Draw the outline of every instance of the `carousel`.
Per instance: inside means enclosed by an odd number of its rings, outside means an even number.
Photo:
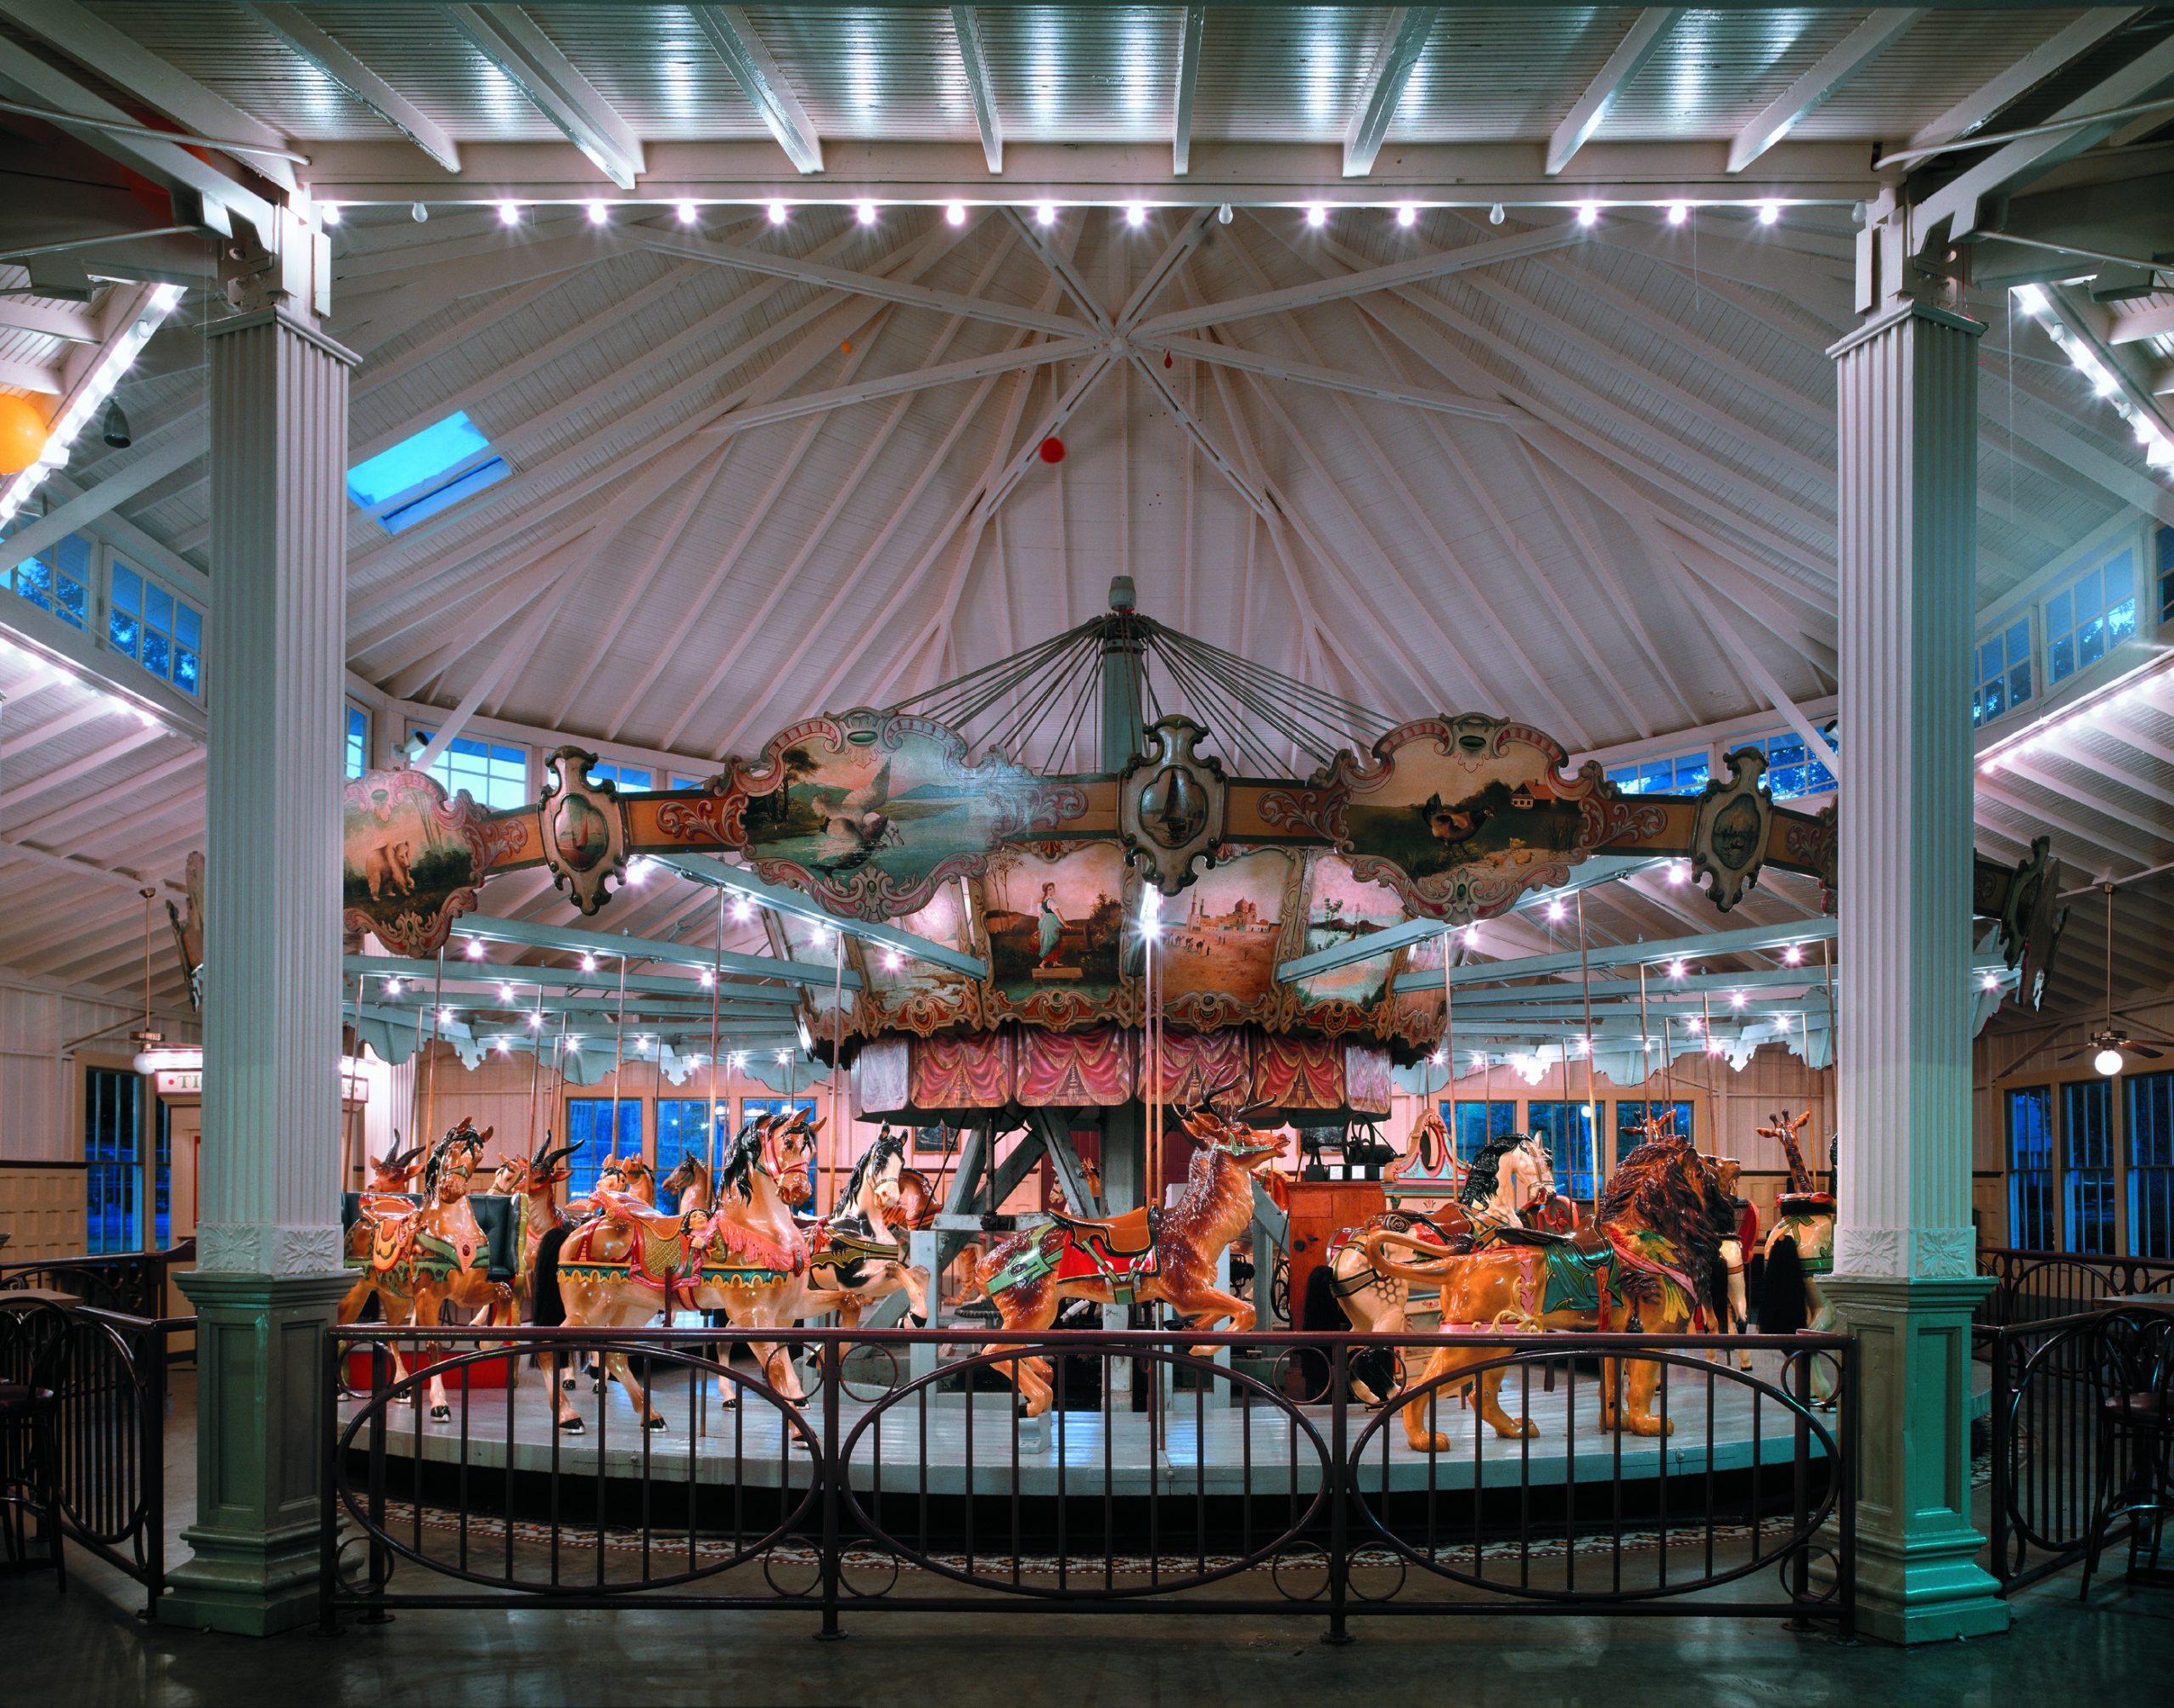
[[[792,1335],[811,1322],[955,1329],[952,1339],[869,1337],[826,1397],[872,1466],[911,1466],[923,1494],[1062,1497],[1066,1464],[1091,1456],[1113,1496],[1163,1491],[1180,1440],[1169,1415],[1188,1378],[1169,1361],[1104,1359],[1093,1382],[1030,1346],[1052,1326],[1261,1333],[1294,1328],[1701,1331],[1751,1322],[1816,1327],[1834,1203],[1804,1115],[1772,1118],[1792,1163],[1777,1227],[1748,1216],[1733,1164],[1673,1130],[1667,1092],[1626,1156],[1598,1146],[1589,1192],[1565,1192],[1540,1143],[1467,1123],[1455,1079],[1460,1052],[1552,1049],[1571,1096],[1573,1076],[1664,1085],[1676,1053],[1707,1047],[1683,991],[1648,988],[1648,968],[1681,944],[1588,941],[1583,891],[1658,862],[1685,864],[1715,923],[1692,951],[1794,947],[1732,1017],[1749,1038],[1771,1009],[1811,1066],[1832,1062],[1832,918],[1765,933],[1725,920],[1770,866],[1835,890],[1836,819],[1777,803],[1758,748],[1739,748],[1697,794],[1627,793],[1533,725],[1476,712],[1398,720],[1191,637],[1141,612],[1121,578],[1105,611],[1067,631],[898,704],[809,715],[694,788],[628,792],[564,746],[534,806],[494,813],[409,769],[368,772],[346,790],[345,916],[356,1038],[417,1037],[475,944],[582,955],[581,967],[493,965],[505,1000],[464,998],[463,1046],[521,1049],[563,1077],[568,1015],[710,1080],[740,1052],[825,1079],[828,1109],[785,1108],[712,1129],[662,1181],[639,1153],[596,1158],[595,1187],[568,1203],[569,1148],[537,1120],[487,1169],[491,1135],[453,1119],[458,1089],[431,1086],[425,1143],[385,1158],[347,1206],[350,1321],[611,1329],[625,1346],[596,1370],[503,1368],[498,1389],[454,1412],[440,1380],[403,1367],[417,1409],[391,1451],[448,1463],[488,1441],[508,1472],[592,1452],[600,1478],[673,1455],[692,1480],[787,1486],[813,1378]],[[1511,1417],[1484,1358],[1406,1345],[1351,1362],[1350,1392],[1382,1412],[1383,1478],[1438,1480],[1446,1436],[1410,1387],[1457,1392],[1535,1474],[1576,1478],[1582,1401],[1529,1393]],[[1298,1432],[1326,1374],[1288,1348],[1253,1350],[1225,1337],[1214,1403],[1187,1394],[1183,1456],[1202,1486],[1240,1495],[1261,1457],[1247,1384],[1293,1402],[1259,1427]],[[1979,860],[1974,895],[1989,979],[2034,1004],[2059,931],[2060,877],[2042,842],[2016,867]],[[714,944],[617,937],[606,928],[615,893],[650,868],[714,889]],[[1473,930],[1543,895],[1579,910],[1574,952],[1483,961]],[[1710,1394],[1697,1470],[1755,1463],[1788,1419]],[[540,865],[587,923],[544,928],[478,910],[494,876]],[[1632,1442],[1668,1434],[1639,1362],[1602,1393],[1598,1422]],[[639,1337],[659,1320],[729,1333],[712,1361],[652,1366]],[[1398,1091],[1448,1099],[1392,1144],[1381,1134]],[[759,910],[769,954],[727,952],[725,917]],[[976,1427],[1009,1432],[1008,1461],[977,1461]],[[1036,769],[1019,755],[1091,753],[1095,769]],[[1761,1262],[1782,1297],[1759,1301],[1746,1278]],[[1654,1446],[1652,1477],[1686,1468]]]

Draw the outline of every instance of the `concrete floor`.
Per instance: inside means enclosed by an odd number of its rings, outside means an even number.
[[[72,1549],[70,1590],[59,1597],[48,1576],[0,1579],[0,1706],[274,1703],[293,1708],[349,1702],[470,1705],[631,1702],[803,1705],[1062,1703],[1071,1708],[1248,1704],[1248,1708],[1316,1708],[1365,1695],[1475,1708],[1502,1705],[1825,1705],[2063,1704],[2162,1701],[2174,1640],[2174,1593],[2108,1583],[2080,1608],[2070,1574],[2021,1598],[2015,1629],[2002,1638],[1906,1652],[1790,1634],[1773,1621],[1676,1620],[1358,1619],[1350,1648],[1321,1646],[1318,1621],[996,1614],[983,1616],[859,1615],[842,1643],[814,1643],[808,1615],[522,1611],[404,1613],[390,1625],[252,1641],[145,1626],[137,1585]],[[185,1377],[170,1447],[170,1530],[177,1533],[194,1508],[193,1433]]]

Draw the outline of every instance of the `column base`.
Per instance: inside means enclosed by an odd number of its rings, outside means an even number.
[[[1981,1277],[1912,1280],[1835,1276],[1822,1286],[1857,1341],[1860,1449],[1856,1534],[1856,1621],[1861,1634],[1895,1643],[1916,1643],[1994,1634],[2008,1629],[2011,1611],[1995,1580],[1975,1563],[1984,1542],[1969,1520],[1970,1314],[1993,1282]]]
[[[183,1532],[194,1556],[173,1571],[156,1609],[161,1623],[262,1637],[315,1621],[318,1614],[324,1428],[322,1412],[324,1335],[352,1277],[342,1273],[279,1276],[199,1271],[176,1278],[198,1310],[198,1521]]]

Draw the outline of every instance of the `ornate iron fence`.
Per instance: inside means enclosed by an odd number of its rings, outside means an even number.
[[[2005,1327],[2028,1324],[2084,1311],[2109,1297],[2174,1291],[2174,1260],[2122,1255],[2106,1256],[1983,1247],[1978,1252],[1979,1272],[1992,1277],[1997,1284],[1978,1309],[1977,1322],[1987,1327]]]
[[[60,1344],[50,1368],[58,1404],[51,1438],[57,1462],[53,1468],[64,1536],[144,1585],[148,1613],[166,1589],[164,1443],[171,1336],[194,1328],[193,1319],[147,1319],[87,1307],[65,1310],[43,1305],[0,1311],[0,1379],[27,1380],[35,1351],[54,1335]]]
[[[1991,1365],[1988,1570],[2010,1594],[2082,1561],[2098,1502],[2104,1490],[2127,1480],[2126,1440],[2105,1431],[2098,1387],[2104,1328],[2116,1313],[2096,1310],[2003,1327],[1980,1326],[1974,1331],[1977,1354]],[[2133,1522],[2124,1518],[2104,1541],[2126,1541]]]
[[[166,1316],[166,1282],[173,1265],[194,1261],[194,1242],[191,1238],[172,1249],[96,1256],[39,1260],[0,1265],[0,1291],[43,1289],[65,1294],[93,1307],[145,1319],[157,1319]]]
[[[410,1607],[605,1606],[803,1609],[834,1633],[846,1617],[875,1611],[1295,1612],[1321,1618],[1338,1642],[1353,1615],[1573,1612],[1781,1617],[1853,1625],[1855,1352],[1845,1337],[1214,1335],[1154,1331],[1053,1331],[989,1345],[987,1331],[788,1329],[805,1368],[774,1384],[732,1353],[730,1330],[397,1330],[339,1329],[327,1339],[322,1617]],[[538,1350],[623,1370],[659,1420],[645,1429],[622,1384],[579,1376],[567,1390],[522,1361]],[[1413,1379],[1373,1412],[1349,1390],[1356,1357],[1394,1348]],[[1652,1435],[1595,1431],[1602,1401],[1625,1392]],[[1020,1373],[1047,1384],[1049,1410],[1029,1419],[1014,1402]],[[1466,1395],[1499,1389],[1499,1432]],[[1438,1353],[1463,1367],[1419,1372]]]

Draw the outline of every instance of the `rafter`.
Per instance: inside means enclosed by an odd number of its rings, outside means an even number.
[[[1603,121],[1615,99],[1635,81],[1660,48],[1684,8],[1647,8],[1640,12],[1620,42],[1552,134],[1546,152],[1544,170],[1550,178],[1562,172]]]
[[[292,50],[405,136],[450,173],[462,171],[459,147],[451,134],[309,18],[298,4],[259,3],[253,8],[260,20]]]
[[[1918,128],[1906,145],[1913,150],[1962,138],[1981,128],[2003,109],[2060,70],[2137,15],[2141,8],[2098,7],[2086,11]]]
[[[1173,175],[1180,178],[1189,173],[1196,93],[1208,8],[1204,5],[1186,5],[1180,25],[1173,110]]]
[[[707,3],[690,6],[689,12],[797,171],[806,175],[823,171],[823,146],[814,123],[743,7]]]
[[[1826,54],[1749,122],[1731,143],[1727,170],[1740,172],[1832,97],[1848,81],[1920,20],[1927,8],[1884,8],[1875,10],[1838,45]]]
[[[949,8],[962,68],[988,170],[991,175],[1001,175],[1004,169],[1004,141],[1001,124],[975,7],[959,4]]]
[[[1387,18],[1376,57],[1358,88],[1356,104],[1343,137],[1343,175],[1348,178],[1369,175],[1411,75],[1426,47],[1439,8],[1433,7],[1405,7],[1393,9]]]
[[[602,172],[622,190],[631,191],[647,169],[643,145],[631,127],[522,9],[517,6],[447,4],[438,8],[442,15]]]

